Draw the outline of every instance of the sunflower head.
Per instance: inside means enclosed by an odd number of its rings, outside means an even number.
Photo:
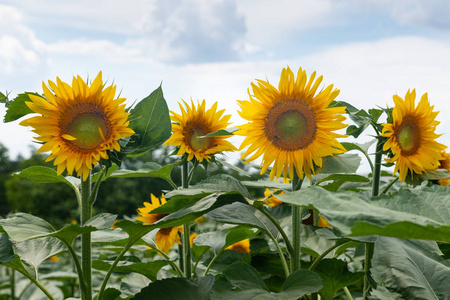
[[[393,96],[395,105],[392,111],[392,123],[384,123],[381,135],[387,139],[382,150],[391,152],[391,157],[385,160],[389,163],[395,163],[394,174],[399,172],[399,181],[405,180],[408,173],[410,173],[412,178],[414,174],[420,174],[437,169],[441,165],[440,161],[445,160],[441,152],[447,147],[434,140],[440,136],[434,132],[439,122],[435,120],[438,113],[433,111],[434,106],[430,106],[428,99],[427,94],[423,95],[419,103],[416,108],[415,101],[416,93],[414,88],[411,93],[409,89],[404,99],[396,95]]]
[[[322,158],[345,152],[345,148],[335,139],[347,136],[333,132],[344,128],[348,125],[341,123],[346,119],[343,115],[346,107],[328,107],[340,92],[331,85],[316,94],[318,88],[322,81],[322,76],[314,80],[317,73],[313,72],[308,80],[306,73],[300,67],[296,79],[289,67],[282,70],[278,89],[265,81],[257,80],[257,84],[252,83],[253,96],[249,93],[250,101],[238,101],[241,109],[239,113],[241,117],[249,121],[250,123],[240,126],[236,134],[246,136],[239,150],[249,147],[242,155],[242,159],[253,153],[245,162],[250,162],[262,156],[261,169],[261,174],[265,173],[269,166],[273,165],[270,175],[271,180],[282,175],[293,179],[295,171],[302,180],[305,173],[309,179],[317,167],[322,167]]]
[[[208,134],[225,128],[230,125],[229,120],[232,115],[223,115],[225,110],[217,111],[217,102],[215,102],[211,108],[206,111],[205,104],[205,100],[195,106],[191,99],[191,107],[184,100],[185,110],[180,102],[181,115],[171,111],[172,129],[172,136],[165,142],[164,146],[171,145],[177,147],[177,155],[185,155],[189,161],[195,158],[198,162],[209,161],[214,154],[226,151],[233,151],[237,150],[230,142],[225,139],[229,136],[204,137]]]
[[[155,242],[158,248],[166,253],[168,253],[175,243],[181,244],[181,242],[179,234],[182,230],[182,225],[177,227],[171,227],[163,228],[159,229],[155,236]],[[169,214],[159,214],[151,213],[151,211],[163,205],[167,202],[164,197],[158,198],[151,194],[151,203],[144,202],[144,207],[137,210],[139,216],[137,220],[142,222],[146,225],[150,225],[163,218]]]
[[[49,81],[50,90],[43,82],[44,97],[29,94],[30,100],[25,103],[31,110],[40,115],[22,121],[20,125],[34,127],[33,131],[38,135],[35,139],[42,145],[37,152],[52,152],[46,161],[54,160],[59,176],[65,169],[70,176],[74,171],[86,181],[93,166],[97,164],[101,158],[108,159],[107,152],[111,150],[120,151],[119,139],[133,135],[134,131],[128,127],[129,123],[128,118],[129,113],[125,112],[124,98],[114,99],[116,87],[112,85],[103,89],[102,73],[100,72],[89,87],[79,76],[73,78],[71,86],[57,78],[56,83]]]

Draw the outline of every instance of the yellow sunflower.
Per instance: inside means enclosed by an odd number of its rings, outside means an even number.
[[[83,180],[87,179],[93,166],[97,164],[100,158],[108,159],[107,150],[120,150],[118,139],[133,135],[134,131],[128,127],[129,123],[128,118],[129,113],[125,112],[124,98],[114,99],[117,86],[108,86],[104,90],[101,71],[89,87],[79,76],[73,78],[71,86],[57,78],[56,83],[49,81],[49,85],[52,91],[43,82],[44,97],[33,95],[29,95],[31,101],[27,101],[26,105],[33,111],[41,115],[21,121],[20,125],[34,127],[33,132],[39,135],[34,138],[43,144],[37,152],[52,152],[46,161],[55,160],[53,165],[57,165],[57,174],[61,175],[66,168],[69,175],[76,171],[78,176],[82,176]]]
[[[205,107],[205,99],[201,104],[197,103],[197,108],[191,99],[191,107],[184,100],[186,111],[180,103],[181,115],[175,113],[171,110],[171,119],[173,122],[172,127],[173,135],[165,142],[164,146],[171,145],[179,148],[177,155],[182,155],[187,154],[187,160],[190,161],[195,157],[200,163],[205,159],[209,162],[211,155],[226,151],[234,151],[238,149],[225,139],[230,136],[208,137],[203,136],[225,128],[230,125],[229,120],[231,115],[223,115],[225,110],[217,111],[217,102],[207,111]]]
[[[444,151],[442,151],[441,154],[443,158],[443,159],[439,161],[441,170],[442,169],[446,169],[449,173],[450,171],[450,153],[448,153]]]
[[[246,162],[253,161],[262,155],[261,174],[265,173],[269,166],[273,165],[270,175],[271,180],[282,175],[293,179],[295,170],[298,176],[303,179],[304,173],[309,179],[315,171],[315,166],[322,167],[322,158],[345,152],[345,148],[335,139],[346,136],[332,132],[344,128],[348,125],[342,123],[346,118],[342,115],[345,111],[345,107],[328,107],[333,100],[338,96],[340,90],[334,89],[332,84],[317,94],[317,90],[322,81],[322,75],[315,80],[316,73],[314,71],[308,81],[306,73],[300,67],[296,79],[289,67],[282,70],[280,81],[277,89],[266,81],[257,80],[257,85],[252,83],[253,96],[249,93],[250,101],[238,101],[241,109],[239,113],[241,117],[251,122],[238,127],[241,129],[234,134],[246,136],[239,150],[249,147],[242,155],[242,159],[255,152]]]
[[[227,247],[226,249],[231,250],[232,250],[243,253],[249,253],[250,251],[250,241],[249,239],[245,239]]]
[[[274,196],[272,196],[270,197],[264,201],[264,205],[265,204],[271,207],[275,207],[281,205],[283,202]],[[280,190],[278,189],[271,190],[267,188],[266,187],[264,194],[265,198],[267,197],[276,191]],[[285,194],[285,192],[283,191],[278,194],[280,195]]]
[[[384,160],[389,163],[395,163],[394,174],[399,172],[399,180],[404,181],[409,171],[412,174],[419,174],[437,169],[440,165],[439,161],[444,159],[440,152],[447,147],[434,140],[440,136],[435,133],[436,126],[441,122],[435,120],[438,113],[433,111],[434,106],[430,106],[426,92],[422,97],[416,108],[415,103],[416,93],[414,88],[411,93],[409,89],[404,99],[394,94],[393,98],[395,105],[392,112],[393,123],[384,123],[381,136],[388,138],[383,147],[383,151],[391,150],[393,157]]]
[[[158,248],[168,254],[171,247],[172,248],[175,243],[181,244],[180,236],[179,235],[182,231],[182,225],[177,227],[173,227],[163,228],[159,229],[155,236],[155,242]],[[137,220],[142,222],[146,225],[150,225],[168,215],[166,214],[152,214],[151,211],[163,205],[167,202],[165,198],[162,197],[159,199],[152,194],[151,195],[151,203],[144,202],[144,207],[137,210],[140,217],[137,218]]]

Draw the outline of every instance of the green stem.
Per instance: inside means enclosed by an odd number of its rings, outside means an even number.
[[[300,269],[300,265],[301,243],[300,238],[301,228],[302,218],[301,220],[302,212],[302,208],[296,205],[292,205],[292,242],[293,252],[291,256],[291,263],[290,261],[291,268],[291,272],[294,272]],[[294,171],[294,178],[292,181],[292,187],[293,191],[300,190],[302,184],[302,180],[298,176],[295,169]]]
[[[11,270],[10,280],[11,288],[11,299],[14,300],[15,300],[15,270],[11,268],[10,270]]]
[[[396,177],[395,179],[390,182],[388,186],[387,185],[383,191],[382,191],[380,195],[384,195],[399,179],[399,177]]]
[[[72,246],[65,241],[64,239],[60,239],[60,241],[64,243],[66,246],[70,254],[71,255],[75,265],[79,280],[79,283],[82,296],[83,295],[86,293],[86,285],[85,280],[83,276],[83,273],[81,265],[79,260]]]
[[[91,233],[90,232],[86,233],[83,233],[81,237],[82,242],[81,257],[81,262],[84,279],[86,286],[85,295],[84,300],[92,300],[92,276],[91,271],[92,267],[91,256]],[[91,189],[90,174],[85,182],[82,179],[81,186],[81,223],[82,227],[91,217],[92,213],[92,206],[90,202],[91,193]]]
[[[114,269],[121,259],[126,253],[131,246],[136,242],[134,241],[132,242],[130,242],[126,245],[125,246],[119,254],[117,258],[116,258],[106,274],[99,291],[97,299],[100,300],[103,298],[103,294],[107,283]]]
[[[343,289],[346,295],[349,300],[353,300],[353,298],[348,288],[345,286]]]
[[[349,242],[337,242],[336,244],[329,248],[325,251],[318,257],[317,258],[311,265],[308,269],[308,270],[313,271],[315,268],[325,256],[338,247]]]
[[[266,232],[273,241],[276,247],[280,257],[282,263],[286,278],[290,275],[290,273],[288,265],[285,259],[284,254],[276,238],[277,237],[271,236],[273,235],[269,233],[271,232]]]
[[[191,258],[190,237],[190,222],[183,225],[183,239],[182,243],[183,249],[183,270],[186,278],[191,278],[192,273]],[[188,161],[184,160],[182,167],[182,188],[186,190],[189,186],[189,182]],[[194,162],[194,168],[196,165]],[[192,174],[193,172],[195,170],[192,170]]]
[[[277,220],[267,211],[263,205],[259,206],[255,206],[258,210],[262,212],[265,216],[269,218],[269,219],[275,226],[278,230],[282,236],[285,242],[287,250],[288,250],[290,256],[292,257],[292,256],[294,252],[294,248],[293,248],[287,235]]]
[[[373,255],[374,249],[374,244],[372,243],[366,243],[365,246],[365,263],[364,268],[365,274],[363,288],[363,300],[366,300],[370,289],[369,277],[371,265],[371,259]]]
[[[55,299],[49,292],[40,282],[27,272],[23,272],[19,270],[18,270],[19,272],[29,279],[51,300],[55,300]]]
[[[208,265],[205,271],[204,272],[203,276],[206,276],[209,270],[215,261],[219,256],[225,249],[226,248],[224,248],[220,250],[212,259]]]
[[[381,172],[381,165],[382,157],[383,145],[383,141],[379,140],[378,140],[376,148],[375,161],[375,166],[373,174],[373,183],[372,196],[377,196],[379,195],[379,191]]]

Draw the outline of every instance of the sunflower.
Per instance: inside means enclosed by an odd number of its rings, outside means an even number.
[[[184,100],[186,111],[180,103],[181,115],[175,113],[171,110],[171,119],[173,122],[172,127],[173,135],[165,142],[164,146],[172,145],[178,148],[177,155],[187,155],[188,162],[194,158],[201,162],[205,160],[209,161],[212,155],[226,151],[233,151],[238,150],[231,143],[225,140],[229,136],[203,137],[206,135],[226,128],[229,124],[230,115],[223,116],[224,110],[217,111],[217,102],[207,111],[205,107],[205,99],[201,104],[197,103],[197,108],[191,99],[191,108]]]
[[[20,125],[34,127],[33,132],[39,135],[34,138],[43,145],[36,152],[52,152],[46,161],[54,160],[58,176],[66,169],[70,176],[75,171],[85,181],[89,175],[92,168],[101,158],[108,159],[107,150],[120,150],[118,139],[133,135],[134,131],[128,127],[129,123],[128,118],[129,113],[125,112],[124,98],[114,99],[116,86],[110,86],[103,89],[102,73],[100,72],[89,87],[79,76],[73,78],[72,87],[58,78],[55,83],[49,80],[49,85],[52,91],[43,82],[44,97],[29,94],[30,100],[25,102],[30,109],[40,115],[22,121]]]
[[[179,233],[182,232],[182,225],[177,227],[171,227],[163,228],[159,229],[155,236],[155,242],[158,248],[168,254],[171,247],[172,248],[175,243],[181,244]],[[142,222],[146,225],[151,225],[169,214],[152,214],[151,211],[163,205],[167,202],[165,198],[162,197],[159,199],[152,194],[151,195],[151,203],[144,202],[144,207],[137,210],[140,217],[137,218],[137,220]]]
[[[399,180],[404,181],[409,171],[411,173],[411,178],[414,173],[419,174],[437,169],[440,165],[440,160],[445,160],[441,153],[446,147],[434,140],[440,136],[435,133],[436,126],[441,122],[435,120],[438,113],[433,111],[434,106],[430,106],[426,92],[422,97],[416,108],[415,103],[416,93],[414,88],[411,93],[409,89],[404,99],[394,94],[393,98],[395,105],[392,112],[392,123],[384,123],[381,136],[388,138],[383,147],[384,151],[390,150],[392,153],[392,157],[384,160],[389,163],[395,163],[394,174],[399,172]]]
[[[242,159],[256,152],[245,161],[247,163],[256,159],[262,155],[261,174],[265,173],[269,166],[273,165],[270,175],[271,180],[282,175],[285,179],[288,174],[292,180],[294,176],[294,169],[299,177],[303,179],[305,173],[309,179],[315,172],[315,166],[322,167],[322,158],[345,152],[345,148],[335,139],[346,135],[337,134],[333,131],[345,128],[347,125],[342,123],[346,118],[342,115],[345,111],[345,107],[329,107],[330,103],[338,96],[339,90],[333,90],[333,84],[316,94],[317,89],[322,81],[322,76],[315,80],[316,72],[312,73],[308,82],[305,70],[299,69],[296,81],[292,72],[289,67],[282,70],[280,81],[277,89],[266,81],[257,80],[257,84],[251,83],[254,96],[249,93],[250,101],[238,101],[241,109],[239,113],[241,117],[251,122],[238,127],[241,129],[234,134],[246,136],[239,150],[249,147],[242,155]]]
[[[245,239],[245,240],[240,241],[231,245],[226,248],[228,250],[232,250],[243,253],[249,253],[250,251],[250,241],[249,239]]]
[[[264,194],[265,198],[267,198],[264,202],[264,204],[265,204],[271,207],[275,207],[281,205],[283,202],[274,196],[269,196],[280,189],[269,190],[271,189],[266,188]],[[279,193],[279,195],[285,194],[284,190]],[[266,197],[270,197],[268,198]]]
[[[446,169],[449,173],[450,171],[450,153],[448,153],[444,151],[442,151],[441,154],[443,158],[443,159],[439,161],[441,170],[442,169]]]

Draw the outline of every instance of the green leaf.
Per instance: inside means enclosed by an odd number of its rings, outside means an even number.
[[[265,232],[265,233],[270,234],[273,236],[277,236],[279,232],[273,223],[261,212],[252,206],[238,202],[229,205],[223,206],[209,213],[208,216],[213,220],[224,223],[245,225],[258,228]]]
[[[215,132],[210,133],[203,137],[217,137],[228,136],[232,136],[234,132],[239,130],[239,128],[235,127],[229,127],[231,128],[222,129]]]
[[[16,258],[15,257],[12,245],[7,235],[2,233],[1,235],[0,233],[0,264],[13,262],[12,261]]]
[[[145,163],[141,169],[135,171],[133,170],[119,169],[115,171],[111,174],[111,177],[116,178],[120,178],[143,177],[147,177],[160,178],[165,180],[169,182],[173,185],[175,185],[171,178],[171,173],[174,165],[166,165],[162,167],[158,164],[154,163]]]
[[[57,239],[53,237],[44,237],[38,239],[26,240],[19,242],[14,242],[14,249],[15,253],[19,256],[21,260],[26,262],[34,267],[37,276],[38,269],[41,263],[45,260],[66,250],[65,246]]]
[[[238,167],[233,164],[231,164],[225,161],[220,160],[216,158],[215,161],[217,163],[225,167],[237,172],[242,175],[246,177],[251,177],[247,172]]]
[[[165,196],[166,199],[172,199],[168,201],[163,205],[153,210],[152,213],[165,214],[173,213],[183,208],[193,204],[202,199],[214,193],[214,191],[206,191],[202,189],[195,189],[191,188],[187,189],[174,190],[168,193]]]
[[[323,288],[319,291],[325,300],[330,300],[334,299],[336,292],[344,287],[349,286],[356,283],[361,280],[364,276],[363,272],[352,273],[348,269],[347,263],[338,259],[335,258],[331,259],[324,259],[318,264],[314,270],[322,279],[323,283]]]
[[[158,260],[144,263],[139,262],[139,263],[134,262],[122,261],[118,263],[114,269],[114,272],[124,273],[133,272],[141,274],[153,281],[157,281],[157,274],[160,269],[165,266],[169,264],[169,261],[165,260]],[[98,270],[104,271],[108,271],[113,264],[103,260],[94,260],[92,263],[92,267]]]
[[[209,190],[215,192],[221,192],[238,191],[247,198],[250,198],[250,195],[247,189],[242,185],[240,181],[229,175],[225,174],[218,174],[220,175],[215,175],[201,181],[192,187],[196,189]]]
[[[244,197],[240,193],[236,192],[229,192],[227,193],[216,193],[209,195],[205,197],[193,204],[183,208],[161,219],[157,222],[153,224],[159,228],[176,227],[184,224],[188,222],[192,221],[205,214],[209,212],[219,208],[235,202],[243,203],[247,203]]]
[[[247,187],[256,188],[263,188],[280,189],[286,191],[292,190],[292,186],[290,184],[282,183],[274,181],[260,179],[256,181],[241,181],[242,184]],[[306,181],[309,179],[305,177],[304,180]]]
[[[188,279],[184,278],[172,278],[159,280],[142,289],[140,293],[136,294],[133,299],[138,300],[146,300],[150,299],[167,300],[179,299],[188,300],[206,300],[210,299],[210,294],[214,282],[214,278],[211,274],[204,277],[192,278]]]
[[[119,166],[115,164],[113,164],[109,167],[108,168],[106,174],[103,175],[101,179],[103,181],[110,177],[112,173],[119,169]],[[101,171],[100,171],[92,175],[91,177],[91,181],[94,183],[98,180],[99,174],[100,176]]]
[[[36,183],[64,183],[68,185],[78,193],[81,182],[79,178],[77,178],[70,176],[65,177],[61,175],[57,175],[56,171],[50,168],[42,166],[33,166],[23,170],[18,173],[15,173],[15,175],[22,178],[26,178]]]
[[[142,288],[147,286],[149,285],[151,281],[146,277],[140,274],[134,273],[130,273],[125,277],[121,280],[120,289],[120,290],[125,297],[133,296],[140,292]]]
[[[323,163],[322,168],[318,171],[323,174],[347,173],[356,173],[356,172],[360,165],[361,159],[357,154],[340,154],[342,155],[329,156],[323,157]]]
[[[208,246],[212,248],[216,254],[223,249],[245,239],[255,236],[256,232],[250,229],[242,227],[234,227],[227,232],[223,231],[217,231],[204,233],[197,236],[194,241],[196,245],[203,246]]]
[[[328,181],[334,181],[322,187],[330,191],[335,192],[344,184],[348,182],[361,182],[366,183],[371,181],[366,177],[360,175],[352,174],[332,174],[317,182],[316,185],[318,185],[323,182]]]
[[[382,286],[378,286],[377,288],[371,291],[370,296],[371,296],[370,299],[373,300],[392,300],[401,299],[401,295],[397,293],[391,293],[386,287]]]
[[[32,93],[26,92],[21,94],[20,94],[12,101],[8,105],[6,114],[4,118],[4,122],[9,122],[14,121],[28,114],[33,113],[34,113],[25,103],[26,101],[31,102],[31,100],[29,97],[30,93],[37,96],[41,96],[40,95],[36,93]]]
[[[450,291],[448,284],[450,281],[450,263],[439,256],[431,252],[408,240],[381,237],[376,240],[371,272],[373,277],[378,283],[382,283],[389,290],[401,294],[403,299],[450,299]]]
[[[22,241],[39,237],[53,233],[56,230],[49,223],[42,219],[29,214],[23,213],[17,213],[15,214],[9,215],[7,219],[0,220],[0,224],[12,240],[17,241]]]
[[[317,233],[325,228],[313,228],[312,226],[302,225],[301,230],[301,252],[310,255],[314,257],[317,257],[335,244],[335,241],[326,239]],[[326,257],[332,257],[334,253],[333,251]]]
[[[319,291],[322,287],[322,282],[320,277],[312,272],[307,270],[299,270],[291,274],[286,280],[283,285],[280,293],[271,293],[258,273],[256,269],[245,263],[241,262],[236,262],[231,265],[224,271],[222,276],[218,278],[214,284],[212,298],[213,300],[224,299],[284,299],[295,300],[307,294]]]
[[[114,288],[108,288],[104,291],[103,298],[101,299],[106,300],[116,300],[117,298],[121,299],[120,297],[121,293],[120,291]],[[96,299],[97,299],[97,297],[93,298]]]
[[[342,142],[341,144],[347,151],[356,150],[357,150],[363,153],[368,154],[368,151],[370,147],[371,146],[378,140],[374,139],[370,141],[363,144],[353,143],[346,142]]]
[[[169,138],[171,134],[171,124],[168,107],[163,95],[161,86],[160,86],[148,96],[141,101],[131,110],[129,118],[130,122],[130,126],[129,127],[135,131],[135,135],[131,136],[129,142],[122,148],[121,152],[131,155],[140,155],[161,144]]]
[[[337,227],[344,235],[351,236],[382,235],[401,238],[433,240],[450,242],[450,193],[447,187],[422,188],[413,190],[403,189],[398,193],[392,196],[387,195],[375,198],[371,201],[363,194],[349,191],[334,193],[329,192],[319,187],[313,187],[298,191],[277,196],[281,201],[320,211],[333,227]]]

